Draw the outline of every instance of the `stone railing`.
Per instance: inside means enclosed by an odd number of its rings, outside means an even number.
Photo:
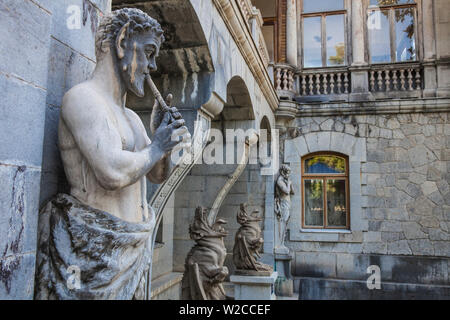
[[[273,84],[278,94],[279,98],[285,99],[287,98],[291,99],[295,98],[302,101],[345,101],[414,98],[422,97],[424,85],[423,66],[418,62],[413,63],[404,63],[382,64],[373,65],[361,68],[351,68],[347,67],[337,68],[323,68],[299,70],[287,64],[275,64],[273,72],[274,74]],[[358,76],[362,73],[364,78],[358,80]],[[352,88],[352,77],[357,77],[353,79],[355,88]]]
[[[345,69],[326,70],[322,69],[323,70],[304,71],[296,75],[299,86],[299,94],[302,96],[327,95],[334,95],[349,94],[351,90],[350,73]]]
[[[277,91],[280,98],[291,98],[295,96],[332,96],[336,99],[341,100],[346,100],[348,95],[351,91],[351,82],[350,73],[346,68],[338,69],[323,69],[305,70],[301,72],[296,71],[294,67],[284,64],[276,64],[274,67],[274,86]]]
[[[378,96],[383,95],[389,97],[391,92],[396,92],[392,95],[398,96],[400,92],[401,97],[402,95],[420,95],[422,88],[422,66],[417,62],[416,64],[396,64],[376,65],[372,66],[368,73],[369,81],[369,91]],[[405,94],[401,94],[402,91]]]
[[[274,67],[274,85],[276,90],[279,91],[285,91],[295,93],[295,86],[294,79],[295,71],[293,67],[288,65],[282,64],[276,64]]]

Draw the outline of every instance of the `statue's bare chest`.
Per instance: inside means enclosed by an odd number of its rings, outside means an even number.
[[[114,122],[115,128],[120,136],[122,145],[122,150],[131,151],[131,152],[136,151],[140,148],[141,140],[142,140],[136,127],[136,125],[130,117],[126,113],[121,110],[114,110],[112,116],[112,121]]]

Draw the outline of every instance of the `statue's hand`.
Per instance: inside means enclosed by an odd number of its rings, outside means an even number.
[[[159,126],[155,131],[153,136],[152,143],[157,147],[165,154],[171,152],[177,145],[182,144],[190,144],[190,135],[186,126],[184,126],[185,122],[184,119],[180,119],[176,120],[172,119],[169,112],[166,112]],[[175,139],[175,137],[179,137],[180,135],[183,139]],[[181,147],[188,147],[186,146],[180,146]]]
[[[155,101],[152,111],[150,126],[151,132],[155,133],[156,130],[160,125],[164,117],[164,116],[167,112],[160,104],[156,98]],[[182,119],[182,115],[181,115],[176,107],[171,106],[173,98],[173,94],[168,94],[165,100],[166,104],[169,108],[171,116],[172,116],[173,120],[178,120]]]

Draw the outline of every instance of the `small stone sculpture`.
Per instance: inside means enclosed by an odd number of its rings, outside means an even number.
[[[279,240],[278,247],[284,247],[285,238],[287,226],[290,216],[290,207],[291,203],[290,196],[294,194],[292,183],[289,177],[291,171],[290,167],[286,165],[282,165],[279,171],[280,174],[277,180],[275,190],[275,212],[278,219],[278,226]]]
[[[155,215],[146,198],[146,179],[159,185],[170,176],[170,154],[174,148],[188,148],[190,144],[190,135],[177,108],[170,108],[171,94],[164,103],[155,87],[151,86],[154,95],[158,98],[153,106],[150,126],[153,142],[149,138],[144,126],[138,115],[126,107],[127,92],[131,92],[140,97],[144,96],[144,84],[153,85],[149,73],[156,70],[156,58],[164,38],[160,24],[141,10],[124,8],[106,15],[100,24],[96,37],[97,65],[90,79],[70,89],[63,98],[58,133],[62,161],[70,187],[70,195],[60,193],[46,205],[40,213],[39,236],[35,299],[142,299],[149,295],[144,289],[151,256],[151,240],[155,225]],[[171,140],[172,136],[182,138],[178,140]]]
[[[237,215],[237,222],[242,225],[237,232],[235,238],[235,242],[233,250],[233,260],[237,269],[236,273],[242,273],[242,271],[250,271],[263,272],[272,271],[272,267],[257,261],[260,256],[259,252],[263,245],[264,241],[261,235],[261,229],[259,224],[262,219],[259,215],[259,210],[254,210],[250,216],[247,212],[245,203],[240,205],[240,210]]]
[[[190,236],[196,243],[194,247],[189,252],[185,261],[185,270],[182,282],[182,299],[187,300],[223,300],[228,299],[222,284],[225,279],[228,275],[228,268],[223,266],[226,256],[226,248],[222,239],[228,234],[221,225],[226,224],[225,220],[219,219],[211,226],[208,221],[208,214],[206,209],[199,207],[196,210],[194,220],[189,228]]]

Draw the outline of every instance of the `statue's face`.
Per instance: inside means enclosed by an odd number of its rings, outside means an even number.
[[[289,177],[291,172],[290,169],[286,168],[282,170],[282,172],[283,176],[287,178]]]
[[[159,49],[161,44],[160,39],[153,31],[147,31],[149,32],[136,33],[125,39],[124,38],[125,44],[124,56],[120,62],[123,81],[127,84],[127,89],[135,94],[139,97],[143,97],[145,92],[144,93],[145,78],[147,74],[156,70],[157,68],[155,60],[159,53]]]

